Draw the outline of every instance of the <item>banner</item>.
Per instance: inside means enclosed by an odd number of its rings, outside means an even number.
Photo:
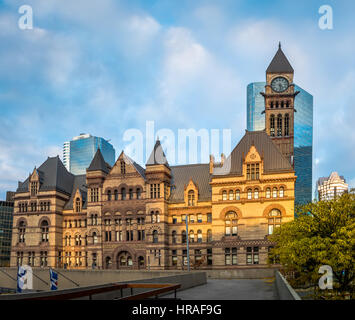
[[[17,281],[17,292],[20,293],[24,290],[32,290],[33,288],[33,274],[32,269],[29,265],[18,266]]]
[[[57,290],[58,286],[58,273],[51,269],[49,269],[50,275],[50,290]]]

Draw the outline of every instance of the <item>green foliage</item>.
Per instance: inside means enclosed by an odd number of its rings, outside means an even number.
[[[355,255],[355,194],[348,193],[343,195],[335,200],[312,203],[296,208],[297,217],[294,221],[284,224],[279,228],[275,230],[274,234],[270,236],[270,240],[276,243],[275,247],[270,253],[270,261],[278,259],[287,273],[292,273],[296,276],[290,281],[292,285],[302,285],[318,287],[319,278],[323,275],[318,273],[320,266],[325,265],[331,266],[333,270],[333,289],[331,293],[317,289],[315,290],[316,296],[321,295],[326,298],[338,298],[347,294],[354,299]]]

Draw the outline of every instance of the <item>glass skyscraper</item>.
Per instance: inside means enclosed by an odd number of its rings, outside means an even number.
[[[100,137],[91,136],[90,134],[80,134],[79,136],[75,137],[69,142],[65,142],[63,146],[63,162],[66,167],[71,174],[77,175],[86,174],[86,170],[89,166],[98,148],[100,149],[105,161],[110,165],[113,166],[115,162],[115,150],[111,144],[106,140]]]
[[[12,240],[12,228],[13,220],[14,202],[12,201],[0,201],[0,267],[10,267],[11,238]]]
[[[295,191],[295,204],[301,204],[312,201],[312,157],[313,135],[313,96],[295,84],[295,91],[301,91],[295,98],[294,131],[294,165],[297,177]],[[247,130],[252,131],[265,130],[265,114],[263,114],[265,107],[264,99],[260,92],[264,92],[265,88],[266,82],[257,82],[247,85]]]

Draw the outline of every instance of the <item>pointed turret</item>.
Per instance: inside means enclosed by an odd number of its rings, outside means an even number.
[[[100,150],[100,148],[98,148],[92,161],[87,171],[102,171],[106,173],[109,173],[110,169],[109,165],[106,163]]]
[[[155,165],[160,165],[162,164],[167,166],[168,168],[169,166],[169,165],[165,155],[159,139],[157,139],[153,150],[146,164],[146,166]]]
[[[291,65],[281,48],[281,43],[279,43],[279,47],[273,59],[268,67],[266,71],[268,73],[294,73],[294,70]]]

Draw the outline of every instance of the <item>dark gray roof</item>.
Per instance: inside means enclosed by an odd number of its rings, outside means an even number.
[[[281,48],[281,44],[280,43],[279,48],[269,66],[266,71],[268,73],[284,73],[282,72],[292,73],[295,71],[294,70],[283,52]]]
[[[166,157],[164,153],[163,149],[159,140],[157,140],[154,147],[152,152],[146,164],[146,166],[151,165],[156,165],[163,164],[169,167],[169,165]]]
[[[58,156],[56,157],[50,157],[37,169],[40,179],[40,183],[39,190],[42,191],[51,190],[55,190],[69,194],[71,195],[74,178],[73,174],[69,173]],[[27,192],[29,185],[29,177],[22,183],[19,182],[17,192]]]
[[[111,168],[105,161],[100,150],[100,148],[98,148],[92,161],[87,171],[102,171],[108,174]]]
[[[184,187],[188,185],[190,178],[197,185],[199,192],[199,200],[211,200],[211,188],[210,183],[209,164],[195,164],[191,165],[171,166],[172,178],[172,187],[170,200],[174,202],[184,202]]]
[[[69,200],[64,207],[65,210],[69,209],[73,209],[73,204],[76,191],[79,189],[82,196],[83,202],[83,209],[85,209],[87,204],[87,192],[86,179],[86,175],[84,174],[85,175],[80,175],[74,176],[74,182],[72,191],[71,196]]]
[[[251,146],[255,146],[260,156],[264,158],[264,172],[269,173],[285,171],[286,172],[293,172],[294,170],[289,161],[281,153],[278,147],[274,143],[270,137],[266,134],[265,129],[261,131],[247,131],[241,140],[226,160],[224,166],[220,168],[214,168],[214,175],[226,175],[230,174],[237,175],[242,175],[242,166],[243,160],[249,151]]]
[[[123,152],[121,154],[123,153],[123,157],[124,161],[129,163],[133,165],[133,166],[140,175],[145,179],[145,169],[142,167],[132,159]]]

